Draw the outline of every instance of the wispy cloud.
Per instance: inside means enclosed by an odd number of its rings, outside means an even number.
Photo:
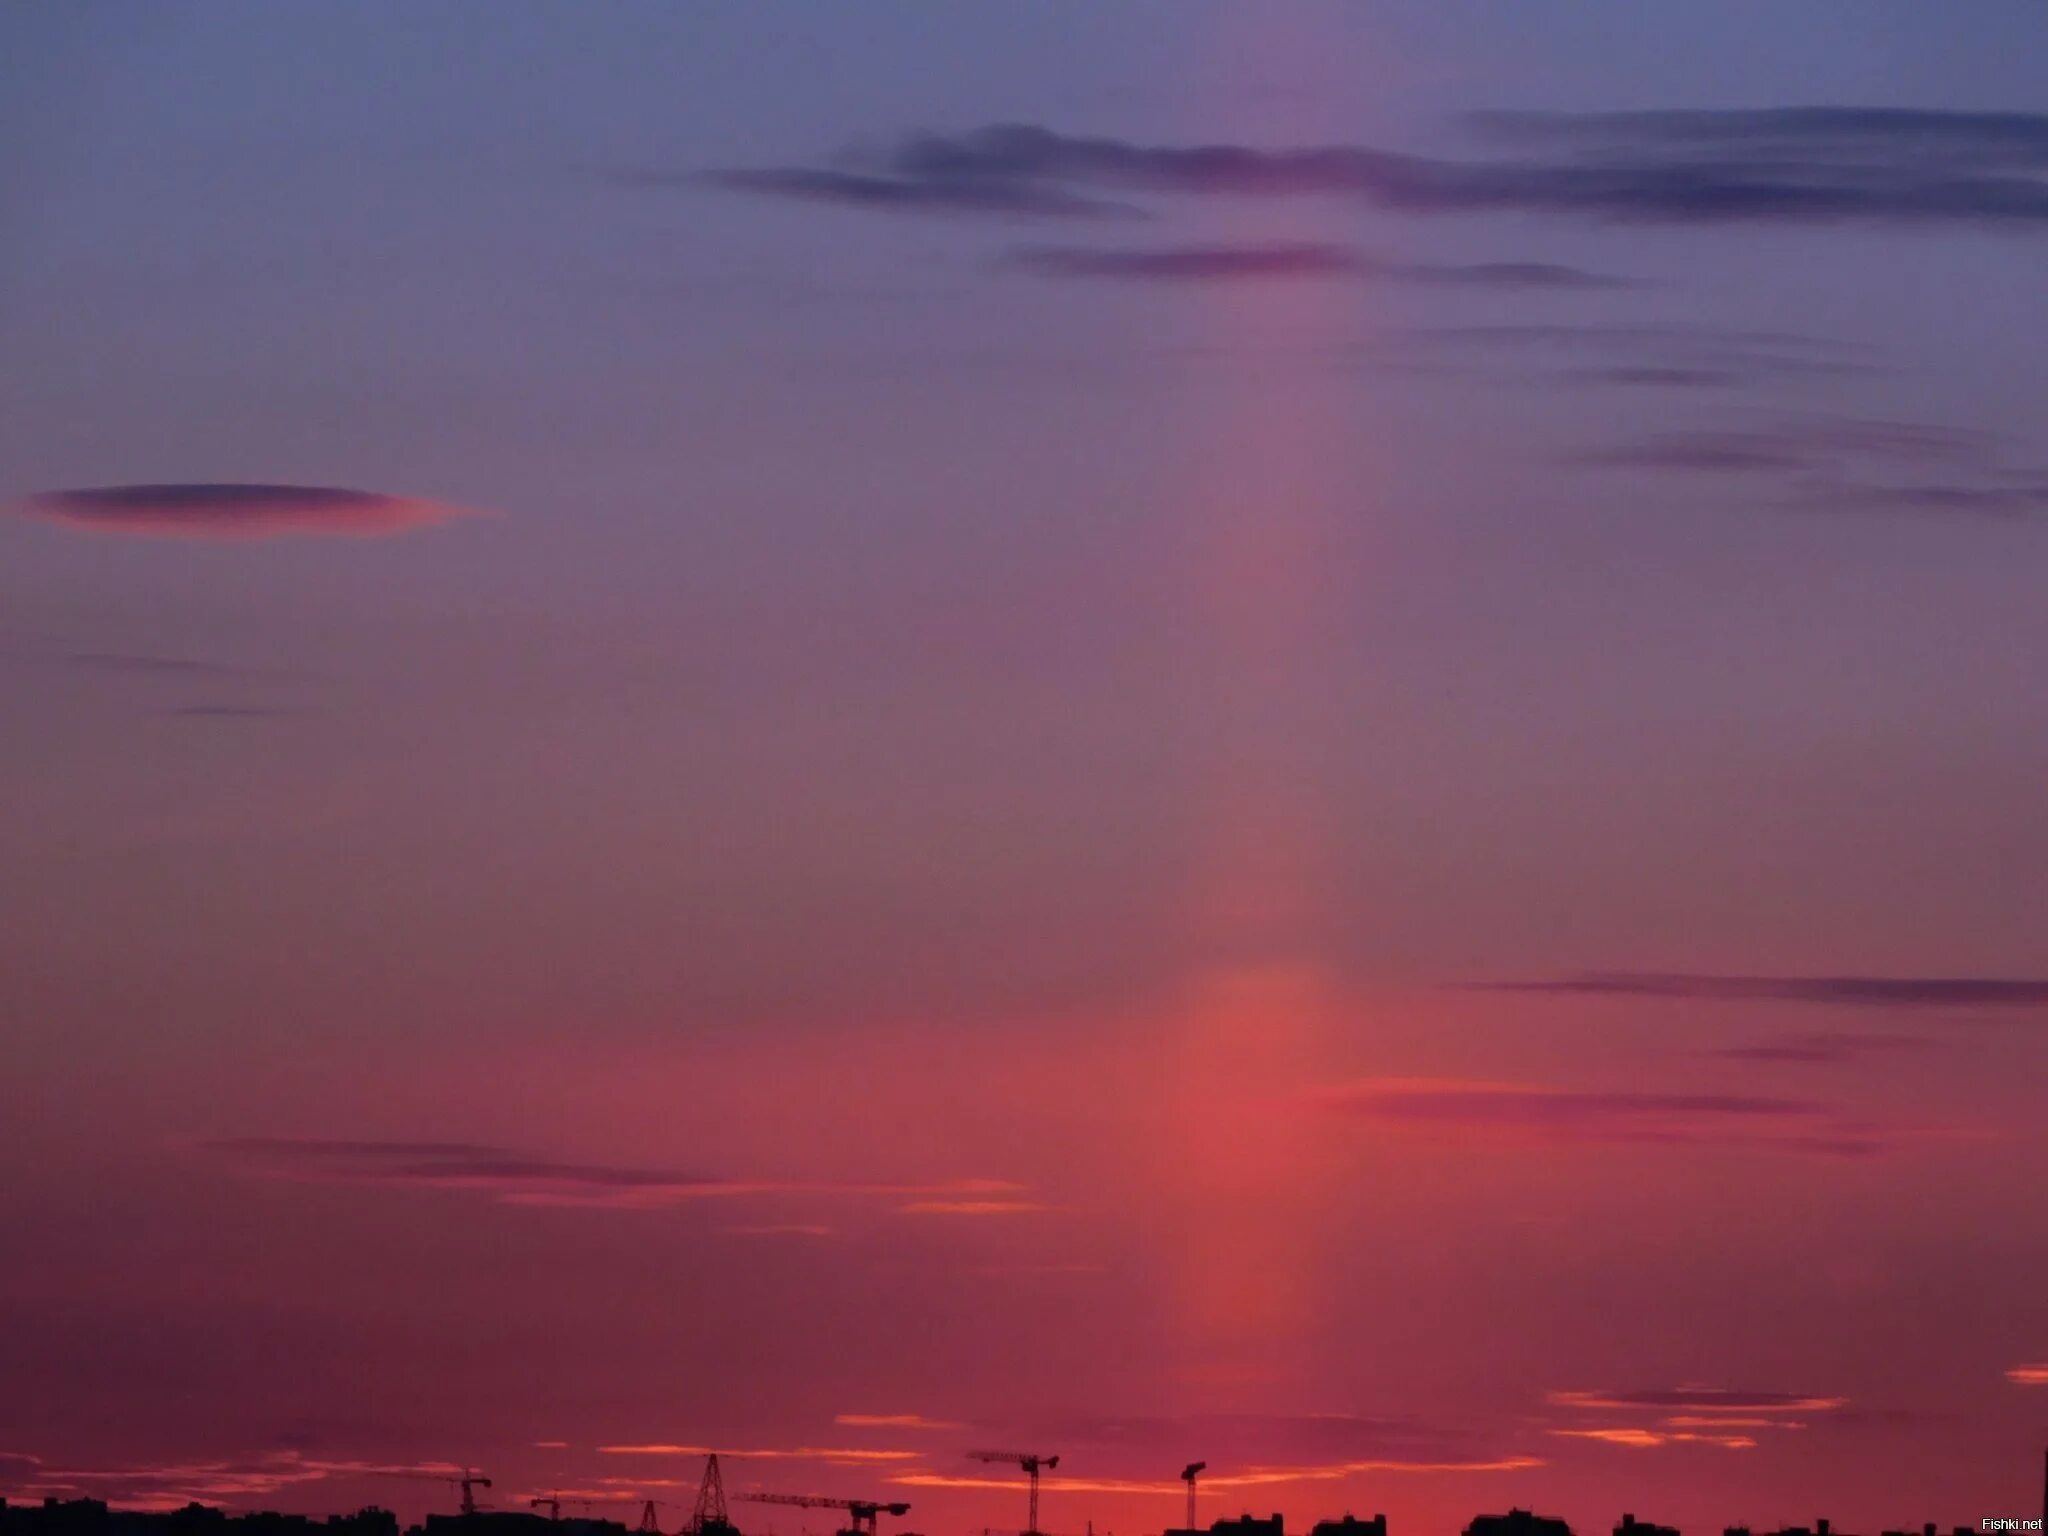
[[[1655,432],[1569,456],[1568,461],[1585,467],[1738,478],[1765,477],[1776,483],[1776,506],[1803,511],[1887,511],[1963,514],[2003,518],[2048,511],[2048,471],[2008,464],[1990,435],[1931,424],[1818,416],[1733,428],[1694,428]]]
[[[910,1214],[981,1216],[1000,1216],[1039,1213],[1052,1209],[1047,1205],[1030,1201],[990,1199],[919,1199],[899,1206],[898,1211]]]
[[[1935,1050],[1939,1043],[1923,1037],[1874,1034],[1803,1034],[1745,1045],[1710,1049],[1700,1054],[1729,1060],[1797,1065],[1839,1065],[1873,1055]]]
[[[1728,1449],[1753,1449],[1758,1444],[1753,1436],[1730,1434],[1712,1434],[1688,1431],[1658,1431],[1635,1427],[1613,1427],[1569,1429],[1552,1429],[1547,1432],[1554,1437],[1583,1439],[1641,1449],[1654,1448],[1674,1444],[1706,1444]]]
[[[909,1197],[934,1203],[1000,1203],[1021,1187],[1005,1180],[962,1179],[920,1183],[825,1181],[719,1176],[677,1170],[561,1161],[490,1146],[462,1143],[263,1138],[243,1138],[202,1142],[198,1150],[225,1158],[260,1176],[299,1181],[475,1192],[503,1204],[635,1208],[663,1207],[698,1200],[761,1195]]]
[[[2009,1368],[2005,1373],[2007,1380],[2017,1386],[2030,1387],[2048,1386],[2048,1363],[2033,1363],[2019,1365]]]
[[[1777,1418],[1788,1415],[1831,1413],[1845,1407],[1847,1399],[1836,1396],[1687,1385],[1673,1388],[1621,1392],[1592,1390],[1559,1390],[1546,1394],[1546,1401],[1560,1407],[1606,1411],[1635,1409],[1676,1412],[1685,1411]]]
[[[740,191],[889,208],[1068,216],[1106,211],[1102,197],[1264,198],[1337,195],[1410,215],[1519,211],[1588,220],[1702,225],[1874,223],[2027,227],[2048,223],[2048,115],[1812,107],[1750,110],[1479,116],[1474,124],[1514,152],[1479,158],[1430,157],[1353,143],[1271,147],[1226,143],[1171,145],[1072,135],[1033,124],[995,125],[963,133],[910,135],[877,155],[849,158],[846,169],[779,167],[718,173],[719,184]]]
[[[1237,1489],[1336,1480],[1367,1474],[1494,1473],[1533,1469],[1547,1464],[1540,1458],[1525,1454],[1478,1460],[1414,1460],[1387,1458],[1280,1466],[1258,1466],[1235,1471],[1204,1474],[1202,1486],[1209,1489]],[[1134,1479],[1062,1476],[1059,1485],[1063,1491],[1114,1494],[1170,1495],[1185,1488],[1177,1479]],[[1015,1489],[1015,1480],[983,1475],[920,1471],[889,1475],[886,1481],[899,1486],[965,1489]]]
[[[1045,1423],[1034,1430],[1052,1442],[1090,1448],[1092,1463],[1111,1470],[1162,1465],[1189,1444],[1231,1446],[1234,1462],[1229,1466],[1218,1465],[1204,1482],[1221,1487],[1341,1477],[1369,1467],[1416,1470],[1452,1467],[1488,1469],[1525,1460],[1517,1447],[1500,1444],[1470,1424],[1439,1424],[1409,1416],[1332,1412],[1261,1413],[1218,1412],[1177,1415],[1072,1416]]]
[[[878,211],[1091,219],[1144,217],[1140,210],[1128,205],[1024,181],[959,177],[932,180],[822,168],[784,167],[717,171],[703,178],[708,184],[729,190],[809,202]],[[676,177],[623,177],[639,184],[674,184]]]
[[[1383,340],[1397,351],[1427,351],[1441,368],[1445,359],[1474,360],[1535,382],[1616,388],[1697,391],[1827,379],[1876,369],[1865,350],[1828,338],[1787,331],[1728,328],[1694,324],[1610,321],[1571,324],[1522,322],[1419,327],[1388,333]]]
[[[1567,381],[1583,384],[1670,389],[1713,389],[1730,387],[1743,382],[1743,375],[1734,369],[1670,364],[1613,364],[1565,369],[1560,376]]]
[[[1805,1100],[1759,1095],[1582,1090],[1487,1080],[1375,1078],[1337,1085],[1312,1092],[1309,1102],[1328,1111],[1412,1129],[1455,1129],[1462,1136],[1481,1131],[1513,1139],[1561,1143],[1631,1143],[1738,1146],[1845,1157],[1870,1156],[1887,1149],[1889,1142],[1869,1127],[1844,1123],[1824,1105]]]
[[[897,1463],[917,1460],[926,1453],[917,1450],[802,1446],[783,1448],[741,1447],[664,1443],[599,1445],[598,1452],[611,1455],[689,1457],[713,1454],[746,1459],[826,1461],[845,1463]]]
[[[2048,979],[1953,976],[1747,976],[1660,972],[1585,973],[1556,979],[1466,984],[1473,989],[1491,991],[1703,1001],[1776,1001],[1832,1006],[1907,1008],[2048,1008]]]
[[[16,512],[81,530],[166,537],[250,541],[293,535],[380,536],[399,533],[466,515],[465,509],[415,498],[347,488],[278,484],[216,482],[144,484],[53,490],[31,495],[14,503]]]
[[[1806,1416],[1836,1414],[1846,1405],[1844,1398],[1773,1391],[1748,1391],[1693,1385],[1674,1388],[1623,1392],[1571,1390],[1548,1392],[1545,1400],[1554,1407],[1604,1416],[1619,1415],[1634,1422],[1552,1427],[1546,1433],[1561,1438],[1585,1440],[1636,1449],[1699,1445],[1735,1450],[1754,1449],[1760,1435],[1804,1430]]]
[[[1325,278],[1369,279],[1438,286],[1513,289],[1600,289],[1630,286],[1625,280],[1561,264],[1532,261],[1500,261],[1457,264],[1393,261],[1343,246],[1319,243],[1280,242],[1258,244],[1165,246],[1142,248],[1047,246],[1018,248],[1003,256],[1000,265],[1049,277],[1170,285]]]
[[[931,1418],[915,1413],[876,1414],[846,1413],[835,1416],[834,1423],[847,1427],[908,1429],[913,1430],[938,1431],[961,1429],[964,1425],[958,1421]]]

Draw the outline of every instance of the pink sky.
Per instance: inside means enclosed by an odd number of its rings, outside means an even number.
[[[1020,1525],[1022,1481],[966,1457],[987,1444],[1056,1454],[1046,1529],[1144,1536],[1181,1518],[1180,1466],[1206,1459],[1203,1515],[1387,1513],[1404,1536],[1519,1504],[1603,1531],[1625,1511],[1697,1532],[1831,1519],[1859,1532],[2035,1513],[2048,1384],[2041,1084],[2048,973],[2041,241],[2048,130],[2033,9],[1783,19],[1774,7],[1344,8],[693,14],[507,7],[505,27],[198,6],[0,19],[0,112],[25,166],[0,188],[0,948],[0,1493],[316,1510],[453,1508],[437,1468],[482,1467],[501,1507],[554,1491],[675,1526],[710,1448],[736,1490],[908,1499],[926,1536]],[[823,1531],[785,1507],[741,1506],[750,1533]]]

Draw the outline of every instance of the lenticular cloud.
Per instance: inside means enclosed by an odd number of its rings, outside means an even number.
[[[463,509],[432,501],[349,488],[252,483],[166,483],[55,490],[29,496],[16,504],[17,512],[81,529],[134,535],[233,540],[259,540],[294,535],[374,537],[401,533],[464,515]]]

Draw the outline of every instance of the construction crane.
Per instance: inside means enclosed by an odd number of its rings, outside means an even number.
[[[460,1475],[435,1471],[407,1469],[392,1469],[380,1475],[441,1482],[461,1488],[461,1511],[464,1516],[475,1516],[479,1508],[474,1497],[474,1488],[494,1486],[490,1478],[465,1467]]]
[[[552,1494],[547,1496],[532,1497],[528,1501],[531,1508],[547,1508],[551,1522],[560,1520],[561,1501],[558,1495]]]
[[[1020,1466],[1029,1478],[1029,1522],[1024,1536],[1041,1536],[1038,1524],[1039,1479],[1042,1469],[1048,1471],[1056,1469],[1060,1459],[1058,1455],[1045,1456],[1036,1454],[1004,1451],[968,1451],[969,1458],[977,1461]]]
[[[1187,1484],[1186,1507],[1186,1529],[1191,1532],[1196,1529],[1196,1486],[1198,1477],[1206,1468],[1206,1461],[1198,1461],[1188,1464],[1181,1473],[1179,1478]]]
[[[806,1508],[832,1508],[846,1511],[849,1523],[840,1536],[876,1536],[878,1516],[885,1513],[893,1517],[900,1517],[908,1513],[910,1506],[907,1502],[883,1502],[815,1496],[768,1493],[748,1493],[740,1496],[751,1502],[780,1504]]]
[[[376,1477],[404,1477],[425,1483],[442,1483],[463,1490],[463,1514],[471,1517],[477,1510],[477,1489],[487,1489],[493,1482],[466,1465],[460,1478],[454,1473],[432,1473],[423,1466],[386,1466]],[[442,1462],[442,1466],[451,1466],[451,1462]]]
[[[491,1478],[466,1469],[462,1477],[449,1480],[460,1486],[462,1493],[461,1512],[466,1516],[474,1516],[478,1511],[473,1490],[477,1487],[493,1487]]]

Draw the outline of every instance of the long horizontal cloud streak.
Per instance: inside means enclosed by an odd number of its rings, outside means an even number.
[[[1838,1065],[1873,1055],[1936,1049],[1938,1042],[1920,1037],[1860,1034],[1796,1036],[1748,1045],[1714,1049],[1703,1053],[1729,1060],[1804,1065]]]
[[[1890,1142],[1867,1127],[1842,1121],[1821,1104],[1803,1100],[1750,1095],[1580,1091],[1526,1084],[1477,1081],[1391,1078],[1367,1080],[1325,1088],[1310,1096],[1310,1103],[1327,1111],[1413,1130],[1456,1128],[1461,1136],[1481,1131],[1511,1138],[1561,1144],[1602,1142],[1740,1146],[1848,1157],[1870,1156],[1886,1149]]]
[[[338,487],[223,482],[144,484],[47,491],[29,496],[13,504],[19,513],[88,531],[167,537],[243,541],[298,535],[373,537],[399,533],[465,515],[464,509],[414,498]]]
[[[1604,289],[1630,286],[1626,280],[1555,263],[1510,261],[1461,264],[1393,262],[1342,246],[1316,243],[1271,243],[1221,246],[1176,246],[1147,248],[1025,247],[1006,254],[1000,265],[1048,277],[1167,284],[1284,280],[1308,278],[1357,278],[1439,286],[1514,289]]]
[[[1556,1406],[1602,1410],[1650,1409],[1655,1410],[1711,1410],[1719,1414],[1776,1415],[1831,1412],[1844,1407],[1846,1400],[1839,1396],[1692,1386],[1673,1388],[1623,1392],[1575,1390],[1563,1390],[1547,1393],[1547,1401]]]
[[[1547,980],[1476,984],[1479,990],[1714,1001],[1778,1001],[1833,1006],[1873,1006],[1907,1008],[2048,1008],[2048,980],[1974,977],[1731,976],[1649,972],[1645,973],[1598,973]]]
[[[951,1203],[985,1205],[1017,1193],[1022,1186],[1000,1179],[961,1179],[922,1183],[823,1181],[712,1176],[676,1170],[556,1161],[505,1149],[462,1143],[345,1141],[250,1138],[205,1142],[197,1150],[226,1158],[257,1175],[294,1181],[462,1191],[486,1194],[502,1204],[649,1207],[708,1199],[766,1195],[889,1197],[931,1202],[930,1209],[941,1212]]]
[[[713,1455],[754,1460],[810,1460],[846,1463],[897,1463],[919,1459],[924,1453],[916,1450],[801,1446],[789,1448],[763,1448],[664,1443],[601,1445],[596,1448],[600,1454],[615,1455],[672,1457]]]
[[[1252,1468],[1241,1472],[1202,1477],[1204,1489],[1263,1487],[1300,1482],[1336,1480],[1369,1473],[1476,1473],[1521,1471],[1546,1465],[1540,1458],[1524,1454],[1477,1461],[1435,1461],[1380,1458],[1315,1465]],[[1177,1480],[1062,1477],[1058,1485],[1062,1491],[1120,1494],[1170,1494],[1185,1487]],[[992,1477],[914,1471],[887,1477],[887,1482],[903,1486],[968,1489],[1015,1489],[1015,1481]]]
[[[1727,1449],[1754,1449],[1758,1443],[1754,1436],[1731,1434],[1711,1434],[1694,1431],[1660,1431],[1631,1426],[1569,1429],[1552,1429],[1547,1432],[1555,1437],[1582,1439],[1642,1449],[1654,1448],[1674,1444],[1705,1444]]]
[[[783,168],[713,172],[705,178],[708,184],[735,191],[764,194],[871,210],[1073,218],[1143,218],[1136,208],[1023,183],[952,178],[942,182],[918,182],[892,177],[828,170]]]
[[[996,125],[962,134],[916,134],[858,172],[787,167],[718,172],[721,184],[740,190],[885,207],[1068,214],[1089,209],[1088,192],[1257,197],[1339,194],[1407,213],[1532,212],[1602,220],[1697,224],[1864,222],[2028,226],[2048,222],[2048,115],[1796,109],[1596,114],[1535,119],[1540,130],[1515,139],[1550,154],[1461,161],[1352,145],[1265,148],[1223,143],[1169,146],[1064,134],[1036,124]]]

